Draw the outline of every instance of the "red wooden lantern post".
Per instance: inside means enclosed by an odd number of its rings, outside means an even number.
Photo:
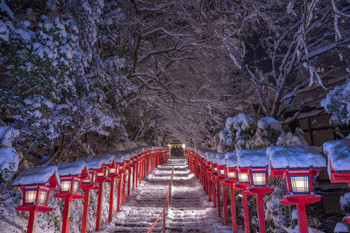
[[[89,175],[86,167],[86,163],[83,161],[74,161],[76,162],[63,163],[58,166],[58,172],[60,176],[61,183],[61,187],[60,192],[53,196],[57,198],[61,198],[65,200],[63,216],[62,233],[69,233],[69,228],[71,209],[71,203],[73,199],[82,199],[85,197],[80,194],[80,186],[82,181],[82,177],[85,178]]]
[[[103,184],[106,182],[110,182],[110,179],[108,178],[109,174],[109,168],[103,165],[103,159],[99,158],[88,158],[87,161],[89,170],[94,170],[96,173],[96,179],[99,185],[97,210],[96,213],[96,222],[95,231],[100,231],[101,219],[102,206],[103,196]]]
[[[256,194],[257,198],[258,215],[259,223],[259,233],[266,233],[265,214],[264,204],[263,199],[263,195],[270,194],[275,189],[268,187],[268,170],[269,160],[266,154],[266,150],[264,149],[249,150],[238,150],[237,152],[238,162],[238,166],[242,168],[249,168],[248,171],[250,186],[246,189],[252,194]]]
[[[209,155],[208,152],[205,152],[204,155],[205,156],[207,171],[206,169],[207,175],[207,194],[209,198],[209,201],[211,201],[211,180],[212,174],[211,176],[212,172],[212,163]]]
[[[117,181],[118,179],[118,186],[117,203],[117,211],[120,211],[121,197],[121,187],[124,165],[124,156],[120,154],[115,156],[115,161],[117,169],[116,176]]]
[[[238,180],[237,169],[237,162],[236,153],[234,152],[230,152],[225,154],[226,162],[226,168],[225,175],[226,179],[224,181],[225,184],[229,185],[230,189],[231,210],[232,225],[233,233],[237,233],[237,221],[236,216],[235,195],[235,189],[236,189],[234,185]],[[225,225],[228,221],[227,216],[224,216],[224,218]],[[227,203],[226,204],[224,199],[225,206]],[[226,195],[225,192],[224,195]]]
[[[323,150],[328,157],[328,172],[331,176],[330,179],[332,183],[348,183],[350,188],[350,165],[349,167],[350,161],[350,139],[346,138],[340,140],[325,142],[323,145]],[[345,219],[350,225],[350,216]]]
[[[242,191],[242,200],[244,219],[244,227],[245,233],[250,233],[249,213],[248,201],[248,197],[249,192],[247,189],[248,186],[249,188],[249,173],[248,168],[242,168],[238,167],[238,181],[239,182],[235,183],[235,188]]]
[[[119,169],[116,162],[115,161],[115,156],[113,155],[104,155],[103,157],[102,155],[103,162],[108,169],[109,169],[109,173],[108,177],[110,180],[110,194],[109,209],[108,222],[110,222],[112,221],[114,208],[113,209],[114,203],[114,196],[115,182],[116,178],[118,182],[118,177]]]
[[[123,182],[122,199],[122,203],[124,206],[126,198],[126,193],[125,193],[127,190],[127,194],[129,197],[130,187],[130,152],[127,152],[124,156],[124,171]],[[126,187],[126,178],[128,178],[128,187]]]
[[[88,176],[84,178],[83,176],[82,178],[81,189],[85,190],[84,191],[84,203],[82,221],[82,228],[81,233],[86,233],[87,231],[88,213],[89,209],[90,195],[90,190],[99,188],[96,184],[96,172],[93,170],[91,170],[88,174]]]
[[[225,177],[226,162],[225,155],[224,153],[217,153],[216,156],[217,165],[218,169],[217,180],[217,196],[218,212],[218,216],[221,217],[221,202],[220,183],[224,181]],[[226,187],[223,183],[223,193],[224,203],[227,203],[226,191]],[[227,205],[224,211],[226,214],[227,216]],[[226,225],[228,224],[227,222]]]
[[[312,177],[317,175],[318,171],[326,167],[326,160],[319,152],[317,147],[311,147],[302,145],[300,146],[283,147],[285,146],[271,147],[267,148],[266,153],[270,158],[271,176],[278,177],[283,177],[286,194],[281,202],[284,205],[296,205],[298,212],[299,228],[301,233],[308,233],[308,225],[305,204],[312,204],[321,201],[322,197],[319,195],[315,195],[312,191]]]
[[[210,153],[211,166],[212,170],[211,176],[212,178],[212,186],[213,202],[213,207],[216,208],[216,199],[217,201],[216,192],[216,184],[218,173],[218,166],[216,161],[215,160],[215,153]]]
[[[54,209],[48,206],[48,202],[49,196],[51,189],[58,189],[60,184],[56,166],[48,166],[50,167],[35,168],[24,171],[13,183],[14,186],[18,186],[22,188],[23,196],[23,200],[22,205],[15,208],[18,211],[29,211],[29,217],[27,229],[27,233],[32,233],[36,232],[37,216],[39,212],[48,212]]]

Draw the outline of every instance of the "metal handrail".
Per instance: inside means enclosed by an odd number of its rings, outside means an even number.
[[[170,207],[171,191],[173,183],[174,169],[174,164],[172,170],[171,178],[168,190],[167,197],[164,209],[162,211],[158,217],[154,222],[150,228],[147,232],[148,233],[152,232],[152,230],[156,224],[159,220],[162,215],[163,217],[163,233],[165,233],[166,219],[168,213],[169,205]]]

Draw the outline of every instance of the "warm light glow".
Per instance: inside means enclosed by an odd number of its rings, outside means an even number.
[[[239,181],[242,182],[249,182],[248,175],[247,173],[239,173]]]
[[[39,203],[42,204],[46,204],[47,197],[48,193],[48,191],[45,191],[41,190],[39,196]]]
[[[103,177],[104,175],[104,173],[102,172],[98,173],[97,174],[98,177]]]
[[[96,181],[96,176],[97,175],[93,174],[92,183],[95,183]]]
[[[85,183],[90,183],[91,181],[91,179],[83,179],[82,182]]]
[[[220,170],[220,175],[224,175],[225,173],[225,171],[224,170]]]
[[[71,185],[71,181],[61,181],[61,191],[66,192],[70,191]]]
[[[29,190],[25,192],[25,202],[26,204],[33,203],[36,201],[36,195],[37,191],[35,190]]]
[[[216,172],[217,171],[217,167],[214,167],[214,171]]]
[[[182,144],[182,145],[183,150],[186,146],[185,144]]]
[[[252,172],[253,184],[256,185],[266,185],[266,178],[265,173],[261,172],[254,172],[253,174]]]
[[[106,168],[106,172],[105,170],[106,175],[104,176],[108,177],[109,173],[109,168]]]
[[[80,182],[76,181],[74,181],[73,190],[73,192],[78,192],[80,184]]]
[[[228,172],[228,178],[236,178],[236,173],[234,172]]]
[[[168,147],[171,147],[170,143],[169,145],[168,143]]]
[[[292,190],[293,193],[305,193],[309,192],[309,176],[291,176],[290,178],[291,182]]]
[[[116,169],[115,168],[111,168],[110,171],[111,174],[115,174],[116,173]]]

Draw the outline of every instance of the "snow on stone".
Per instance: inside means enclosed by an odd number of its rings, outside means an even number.
[[[92,169],[100,169],[103,163],[103,160],[99,158],[88,158],[86,159],[87,163],[88,166],[87,166],[89,170]]]
[[[63,163],[58,165],[58,174],[61,176],[76,176],[81,175],[81,174],[86,166],[87,168],[87,164],[85,163],[86,162],[81,160],[79,161]]]
[[[17,171],[19,162],[20,162],[20,159],[15,149],[11,147],[1,147],[0,150],[0,167],[1,177],[6,180],[10,180],[12,177],[15,171]]]
[[[15,186],[34,185],[47,183],[53,175],[55,175],[59,183],[60,181],[58,174],[57,167],[53,165],[52,166],[42,167],[29,169],[25,171],[18,177],[17,177],[13,183],[14,187]]]
[[[340,222],[338,222],[335,227],[334,229],[334,233],[349,232],[348,228],[347,227],[344,223]]]
[[[326,167],[326,160],[321,154],[318,147],[302,145],[296,146],[282,146],[268,147],[266,150],[266,154],[269,156],[271,164],[274,169],[286,169],[290,168],[294,169],[311,168],[322,168]]]
[[[262,129],[266,129],[271,128],[280,131],[282,131],[282,127],[281,122],[275,119],[276,118],[268,117],[262,117],[258,122],[258,127]]]
[[[104,164],[107,165],[111,165],[115,159],[115,155],[107,154],[108,155],[104,155],[100,158],[102,159]]]
[[[323,145],[323,150],[328,156],[328,163],[329,173],[331,172],[330,169],[330,162],[335,172],[349,172],[350,170],[350,141],[349,137],[344,139],[338,140],[325,142]]]
[[[227,152],[226,154],[225,152],[226,165],[228,168],[232,168],[237,167],[237,157],[235,152]]]
[[[0,129],[0,139],[2,139],[1,145],[4,146],[8,147],[12,147],[12,142],[18,135],[19,137],[19,130],[17,130],[7,126],[1,126]]]
[[[267,155],[266,154],[266,149],[239,149],[238,148],[237,153],[238,166],[243,167],[268,167],[269,163],[269,160]]]

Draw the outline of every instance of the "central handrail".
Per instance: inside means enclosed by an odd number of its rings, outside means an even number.
[[[147,232],[148,233],[152,232],[152,230],[156,224],[159,220],[162,215],[163,217],[163,233],[165,233],[166,219],[168,213],[169,205],[170,207],[171,191],[173,182],[174,170],[174,164],[172,170],[171,178],[168,190],[167,197],[164,209],[162,211],[159,215],[157,219],[154,222],[150,228]]]

